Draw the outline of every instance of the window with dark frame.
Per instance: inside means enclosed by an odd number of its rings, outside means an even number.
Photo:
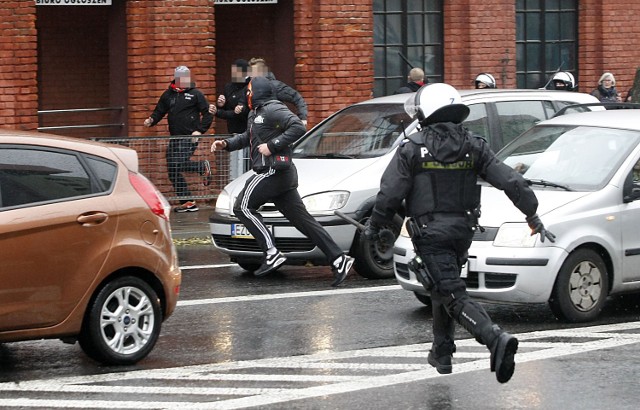
[[[431,82],[443,82],[443,0],[374,0],[373,6],[374,28],[374,97],[390,94],[407,83],[407,76],[412,66],[422,68],[425,72],[425,77]]]
[[[578,80],[577,71],[578,64],[577,57],[578,46],[577,39],[578,0],[516,0],[516,82],[518,88],[534,89],[548,86],[551,78],[558,71],[570,71]]]

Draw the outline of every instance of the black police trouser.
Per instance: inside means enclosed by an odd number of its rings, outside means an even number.
[[[236,200],[234,206],[234,213],[254,237],[263,252],[275,246],[275,242],[272,234],[264,224],[262,217],[257,209],[270,200],[280,212],[302,233],[321,249],[331,262],[340,256],[343,252],[327,232],[307,211],[297,190],[298,180],[296,169],[293,165],[290,169],[277,171],[270,169],[266,172],[253,175],[246,181],[245,186]]]
[[[183,203],[192,199],[186,180],[183,175],[183,172],[203,173],[204,169],[203,161],[191,161],[191,157],[199,144],[191,142],[190,138],[185,139],[170,139],[166,153],[166,161],[169,178],[174,188],[175,193]]]
[[[485,309],[468,295],[464,281],[460,277],[461,266],[467,261],[467,252],[472,240],[462,239],[452,239],[443,241],[423,240],[416,241],[416,246],[433,282],[433,286],[430,291],[432,303],[433,321],[434,346],[443,353],[451,353],[453,346],[455,325],[453,319],[461,325],[475,337],[477,341],[490,347],[493,341],[499,333],[499,328],[495,327]]]

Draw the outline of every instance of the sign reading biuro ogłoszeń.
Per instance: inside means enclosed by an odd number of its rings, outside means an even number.
[[[36,6],[51,6],[58,5],[62,6],[77,5],[111,5],[113,0],[35,0]]]

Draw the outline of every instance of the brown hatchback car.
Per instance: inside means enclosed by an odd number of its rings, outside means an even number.
[[[174,312],[180,290],[181,276],[169,223],[170,208],[165,198],[148,179],[138,172],[138,155],[130,148],[32,132],[0,130],[0,343],[45,338],[59,338],[66,342],[78,342],[88,356],[104,364],[132,364],[144,358],[153,348],[159,336],[162,321]]]

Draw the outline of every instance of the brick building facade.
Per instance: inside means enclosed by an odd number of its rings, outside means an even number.
[[[280,0],[275,5],[215,5],[213,0],[155,1],[113,0],[111,6],[97,7],[66,6],[56,7],[36,6],[34,1],[2,0],[0,10],[0,126],[31,130],[46,124],[47,118],[38,115],[38,110],[100,106],[123,106],[125,135],[135,136],[167,133],[164,128],[146,129],[140,126],[167,85],[175,65],[186,64],[192,68],[199,88],[214,97],[228,79],[229,64],[237,57],[264,56],[280,79],[296,87],[308,101],[311,125],[345,105],[369,98],[372,92],[373,60],[372,52],[373,14],[372,0]],[[468,87],[469,79],[483,71],[493,72],[504,87],[515,87],[515,2],[511,0],[483,1],[482,0],[444,1],[444,80],[458,87]],[[640,2],[629,0],[580,0],[578,8],[579,72],[582,91],[589,91],[604,70],[614,72],[622,92],[631,86],[640,57],[640,50],[632,46],[640,41],[640,29],[634,21],[640,10]],[[106,24],[102,41],[95,29],[101,24]],[[51,51],[56,44],[66,52]],[[87,84],[88,76],[95,78],[91,86]],[[115,120],[104,118],[95,121],[107,122]],[[64,30],[70,24],[73,30]]]

